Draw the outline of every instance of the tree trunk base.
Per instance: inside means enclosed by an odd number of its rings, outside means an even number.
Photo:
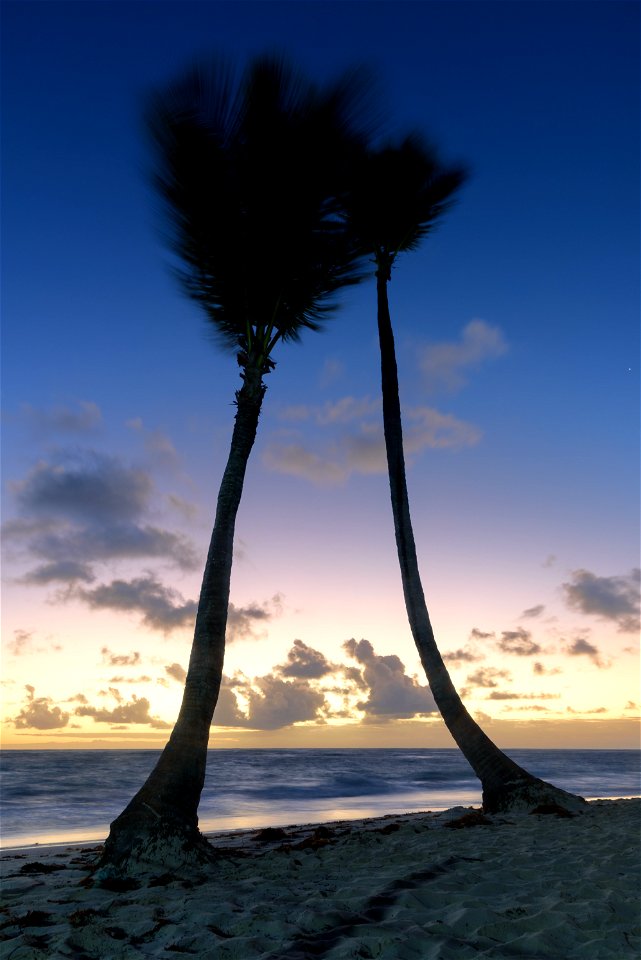
[[[145,804],[139,803],[134,806],[130,805],[112,824],[93,880],[94,884],[108,883],[117,877],[140,877],[169,872],[174,873],[202,867],[215,861],[215,852],[195,823],[191,824],[170,815],[161,815]]]
[[[501,783],[493,787],[483,783],[483,811],[487,813],[504,813],[515,812],[530,813],[543,806],[554,807],[571,815],[583,812],[586,808],[587,802],[584,798],[567,792],[538,778],[529,777]]]

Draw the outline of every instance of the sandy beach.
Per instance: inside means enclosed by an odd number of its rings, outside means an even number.
[[[110,882],[98,887],[91,878],[99,846],[37,846],[5,850],[2,855],[3,895],[0,925],[0,957],[12,960],[161,957],[183,954],[215,960],[288,960],[362,958],[393,960],[465,960],[478,957],[571,960],[636,960],[641,949],[640,906],[641,800],[593,801],[579,817],[561,817],[553,813],[486,817],[466,807],[435,814],[417,813],[374,819],[209,835],[221,858],[212,868],[180,877],[151,873],[138,884]]]

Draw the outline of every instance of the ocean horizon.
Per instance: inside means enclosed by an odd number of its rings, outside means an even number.
[[[328,749],[210,748],[206,779],[199,810],[200,828],[206,832],[353,819],[481,804],[481,785],[459,750],[452,748],[342,748]],[[156,749],[10,749],[0,752],[2,787],[0,794],[1,840],[2,848],[47,843],[103,841],[111,823],[142,784],[161,753]],[[529,749],[504,751],[533,774],[588,799],[641,796],[641,752],[637,750],[567,749]]]

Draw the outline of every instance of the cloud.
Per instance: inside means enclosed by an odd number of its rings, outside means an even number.
[[[29,652],[32,644],[33,632],[20,629],[15,629],[13,632],[14,636],[12,640],[7,643],[7,647],[10,653],[15,656],[20,656],[25,653]]]
[[[307,681],[298,679],[287,681],[268,675],[254,681],[259,690],[251,688],[247,691],[248,705],[247,726],[257,729],[275,730],[298,722],[316,720],[325,702],[324,694],[312,688]]]
[[[289,662],[276,668],[281,676],[311,679],[317,679],[334,671],[335,667],[328,661],[322,653],[306,645],[302,640],[296,639],[287,656]]]
[[[494,359],[506,353],[508,346],[499,328],[479,319],[474,319],[464,327],[460,339],[456,342],[444,342],[427,346],[423,351],[420,361],[420,367],[424,377],[425,386],[430,390],[445,389],[451,392],[456,391],[466,384],[468,372],[477,368],[486,360]]]
[[[151,573],[129,581],[119,580],[90,589],[78,588],[73,592],[73,597],[80,600],[93,609],[106,609],[140,613],[145,626],[168,633],[175,629],[192,625],[195,619],[198,604],[194,601],[186,600],[176,591],[163,585]]]
[[[111,522],[138,516],[148,503],[152,487],[151,480],[145,472],[124,467],[117,459],[92,450],[57,455],[53,462],[42,461],[33,468],[24,480],[13,485],[19,503],[25,510],[39,514],[52,514],[72,521]]]
[[[119,695],[115,698],[120,701],[116,707],[110,710],[105,708],[98,708],[91,706],[81,706],[75,709],[75,716],[82,716],[91,717],[95,722],[106,723],[150,725],[153,729],[168,729],[172,725],[156,717],[152,717],[149,712],[151,703],[145,698],[137,698],[135,694],[130,702],[123,702]],[[117,691],[111,690],[112,694],[117,694]]]
[[[345,366],[343,362],[335,358],[326,358],[320,375],[319,384],[322,388],[326,388],[334,382],[344,376],[345,372]]]
[[[523,694],[511,692],[504,692],[494,691],[485,699],[498,701],[501,700],[513,700],[517,699],[522,700],[543,700],[560,699],[560,694],[543,693],[537,694]]]
[[[488,688],[495,688],[499,686],[502,681],[507,681],[511,680],[511,674],[507,671],[489,667],[478,669],[475,673],[468,675],[467,682],[475,687]]]
[[[230,601],[228,608],[226,640],[229,642],[241,639],[254,638],[258,635],[255,628],[257,624],[267,622],[280,615],[282,611],[282,602],[283,598],[280,594],[276,594],[271,599],[260,604],[253,602],[243,607],[238,607]]]
[[[51,706],[53,702],[51,698],[45,697],[36,698],[34,686],[26,685],[28,703],[12,721],[16,728],[25,730],[29,728],[43,730],[56,729],[64,727],[69,723],[69,713],[63,711],[57,706]]]
[[[20,578],[18,582],[30,585],[47,585],[54,582],[75,583],[80,581],[89,583],[95,581],[95,576],[88,564],[72,560],[57,560],[36,567]]]
[[[101,649],[101,653],[103,657],[103,662],[105,662],[112,666],[127,666],[138,665],[141,661],[141,657],[139,652],[135,651],[130,654],[122,655],[115,654],[106,646]]]
[[[503,631],[500,640],[498,640],[498,645],[502,652],[522,656],[529,656],[538,654],[542,652],[540,645],[533,641],[531,637],[531,633],[523,628],[519,628],[514,631]]]
[[[484,632],[479,629],[475,627],[471,629],[470,635],[470,639],[479,640],[491,639],[495,636],[494,632]]]
[[[453,651],[444,653],[442,657],[446,663],[450,663],[455,666],[459,666],[463,663],[468,662],[475,662],[484,659],[483,655],[477,655],[468,648]]]
[[[49,410],[37,409],[28,404],[23,405],[22,412],[28,423],[39,432],[50,433],[66,433],[85,434],[95,432],[100,426],[102,422],[102,414],[97,404],[89,401],[78,401],[75,408],[61,405],[56,406]]]
[[[269,469],[287,475],[300,477],[321,485],[332,485],[344,482],[347,477],[347,472],[345,467],[339,463],[330,461],[307,449],[300,443],[281,444],[276,442],[269,445],[265,448],[263,455],[263,463]]]
[[[322,486],[343,484],[353,473],[365,475],[386,474],[387,466],[382,423],[380,413],[375,420],[365,420],[347,430],[343,430],[328,443],[320,440],[319,453],[298,439],[289,442],[273,441],[264,449],[263,462],[270,469],[280,473],[301,477]],[[419,406],[407,409],[404,413],[404,449],[408,461],[426,449],[457,449],[475,445],[480,440],[481,434],[477,427],[431,408]],[[367,415],[372,408],[372,402],[367,398],[360,399],[345,397],[314,412],[314,408],[306,408],[306,416],[316,415],[317,424],[333,427],[351,423],[360,415]],[[298,416],[303,418],[303,409],[299,407]]]
[[[357,707],[365,713],[367,719],[401,719],[427,715],[436,712],[437,708],[432,694],[428,686],[421,686],[416,678],[407,675],[402,661],[395,655],[380,656],[376,654],[371,643],[364,639],[358,642],[353,639],[344,642],[343,647],[349,655],[363,666],[362,676],[369,689],[369,698],[358,703]]]
[[[247,716],[240,711],[237,700],[232,688],[227,685],[227,678],[223,677],[223,682],[220,689],[217,703],[215,708],[213,720],[213,725],[221,727],[248,727]]]
[[[577,638],[565,648],[569,656],[586,656],[592,660],[595,665],[600,668],[608,667],[610,664],[602,660],[598,648],[594,645],[584,638]]]
[[[72,561],[86,565],[92,562],[115,559],[157,558],[168,559],[183,569],[191,570],[198,565],[198,560],[191,544],[185,537],[150,525],[141,525],[137,523],[115,522],[108,524],[94,524],[79,528],[68,528],[36,536],[29,543],[30,552],[56,563]]]
[[[620,632],[637,632],[640,628],[640,598],[641,570],[635,568],[626,576],[602,577],[583,569],[573,571],[572,580],[562,585],[568,605],[586,614],[594,615],[602,619],[611,620],[617,623]]]
[[[184,684],[187,674],[186,670],[179,664],[177,662],[165,666],[165,672],[172,678],[180,683]]]
[[[542,615],[546,607],[542,604],[539,604],[535,606],[527,609],[522,612],[521,618],[536,618]]]
[[[186,537],[147,523],[144,517],[151,507],[153,484],[146,471],[127,467],[116,458],[91,450],[76,450],[71,452],[60,451],[48,461],[40,461],[23,480],[10,484],[19,509],[29,516],[11,519],[3,527],[3,537],[23,543],[31,555],[45,561],[22,577],[21,582],[33,585],[44,585],[56,581],[69,583],[77,581],[91,582],[94,577],[91,564],[103,560],[151,557],[167,559],[184,569],[193,569],[199,562],[192,545]]]
[[[555,668],[549,669],[544,666],[545,665],[538,661],[533,663],[533,672],[537,675],[554,675],[558,674],[562,672],[559,668]]]
[[[308,681],[300,679],[286,681],[272,675],[268,675],[256,679],[251,682],[230,682],[226,677],[221,689],[213,720],[214,726],[242,727],[251,729],[274,730],[289,726],[295,723],[320,719],[320,711],[325,707],[325,698],[323,693],[311,687]],[[238,689],[247,701],[247,714],[240,711],[232,686]]]
[[[142,435],[145,450],[151,460],[165,466],[174,467],[179,461],[179,457],[172,442],[166,434],[159,430],[151,430],[145,429],[142,418],[138,417],[128,420],[125,425],[130,429]]]

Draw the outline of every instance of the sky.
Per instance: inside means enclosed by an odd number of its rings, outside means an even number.
[[[440,2],[11,2],[3,3],[2,294],[2,729],[5,748],[161,747],[178,713],[202,571],[232,426],[239,367],[213,343],[196,305],[185,300],[170,274],[157,209],[145,176],[150,162],[141,120],[145,97],[200,56],[224,55],[241,69],[254,54],[282,51],[320,83],[359,63],[371,68],[390,132],[422,131],[448,161],[466,163],[472,172],[456,206],[418,250],[399,258],[390,286],[405,430],[409,495],[424,589],[439,647],[469,710],[502,747],[635,747],[639,729],[639,5],[631,2]],[[396,555],[382,436],[374,280],[349,291],[324,331],[277,348],[237,523],[224,681],[209,744],[220,747],[439,747],[453,744],[436,710],[407,625]]]

